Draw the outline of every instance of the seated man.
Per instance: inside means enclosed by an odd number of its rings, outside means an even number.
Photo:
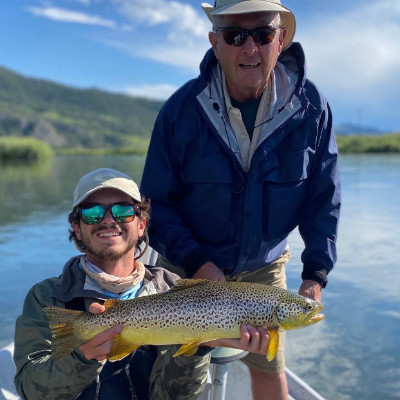
[[[113,326],[82,345],[68,356],[56,362],[52,359],[51,342],[51,333],[43,307],[54,306],[97,313],[104,311],[103,301],[110,298],[125,300],[168,290],[179,277],[161,268],[144,266],[138,259],[143,255],[140,246],[147,238],[150,203],[140,195],[137,185],[130,177],[118,171],[104,168],[87,173],[79,181],[74,192],[73,209],[68,218],[71,224],[70,237],[83,254],[69,260],[58,278],[50,278],[33,286],[26,298],[22,314],[16,321],[14,360],[17,368],[15,385],[22,399],[36,400],[79,399],[158,399],[166,400],[193,399],[198,397],[204,388],[208,372],[210,347],[204,345],[192,356],[180,356],[171,358],[179,346],[144,346],[118,362],[107,362],[107,354],[111,351],[112,340],[123,328],[119,325]],[[207,343],[211,346],[228,346],[258,353],[265,354],[269,340],[267,332],[261,328],[241,326],[242,339],[223,339]]]

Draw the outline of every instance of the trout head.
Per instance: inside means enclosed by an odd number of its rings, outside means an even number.
[[[283,299],[279,302],[276,313],[276,316],[280,326],[286,330],[296,329],[315,324],[324,318],[324,314],[317,314],[324,308],[322,304],[316,301],[297,295],[290,299]]]

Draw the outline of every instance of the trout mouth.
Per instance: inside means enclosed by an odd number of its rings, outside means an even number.
[[[316,323],[325,318],[325,316],[324,314],[320,314],[318,313],[324,309],[324,307],[322,304],[318,303],[316,304],[318,304],[315,309],[315,310],[310,313],[305,319],[304,322],[305,324],[310,325]]]

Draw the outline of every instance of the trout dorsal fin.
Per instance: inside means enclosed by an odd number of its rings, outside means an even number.
[[[200,285],[204,285],[210,283],[210,281],[206,279],[181,279],[177,281],[176,280],[175,284],[170,290],[174,291],[178,290],[182,290],[191,287]]]
[[[109,299],[105,300],[103,304],[106,309],[108,309],[114,307],[118,301],[117,299]]]

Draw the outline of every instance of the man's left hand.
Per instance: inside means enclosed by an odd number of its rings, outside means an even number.
[[[299,294],[303,296],[319,302],[321,302],[321,291],[322,287],[318,282],[310,280],[304,280],[299,289]]]
[[[241,339],[220,339],[207,342],[202,344],[207,346],[216,347],[226,347],[244,350],[253,353],[261,354],[265,355],[267,352],[270,338],[268,332],[264,328],[260,327],[256,328],[250,325],[245,325],[245,324],[240,327],[241,333]]]

